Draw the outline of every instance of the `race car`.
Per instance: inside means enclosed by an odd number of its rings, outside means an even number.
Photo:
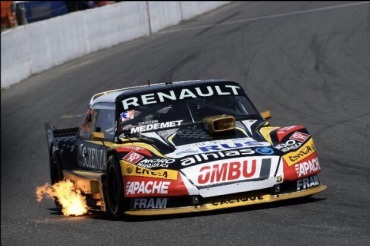
[[[227,80],[192,80],[151,84],[102,92],[92,96],[85,117],[79,127],[64,129],[54,129],[50,123],[45,123],[50,163],[51,184],[67,179],[71,180],[87,199],[89,209],[105,211],[115,219],[121,219],[126,215],[143,216],[197,212],[260,204],[296,198],[309,197],[325,190],[328,186],[320,184],[318,176],[321,169],[312,137],[304,126],[296,125],[283,127],[271,126],[269,122],[271,115],[269,111],[259,113],[239,83]]]

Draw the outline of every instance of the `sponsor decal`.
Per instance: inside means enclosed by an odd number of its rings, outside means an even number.
[[[130,163],[135,164],[139,161],[144,158],[144,156],[135,152],[132,152],[128,153],[124,158],[123,156],[123,160],[124,160]]]
[[[173,153],[165,154],[169,157],[175,158],[179,158],[196,154],[216,152],[219,151],[223,151],[249,148],[258,147],[267,147],[272,146],[267,142],[256,142],[253,138],[241,138],[221,140],[207,141],[189,144],[177,146],[176,150]]]
[[[291,131],[293,129],[297,128],[297,126],[286,126],[288,127],[279,128],[281,129],[277,130],[277,134],[286,134],[286,133]]]
[[[188,189],[185,185],[180,174],[177,180],[171,180],[159,178],[155,178],[134,176],[126,176],[124,179],[124,189],[125,197],[130,198],[141,198],[171,196],[185,196],[189,195]]]
[[[309,177],[297,180],[297,190],[305,189],[310,188],[316,186],[318,186],[320,183],[318,178],[317,175],[314,175]]]
[[[259,201],[264,200],[263,196],[262,195],[260,196],[252,196],[243,198],[227,200],[220,201],[216,202],[212,202],[212,205],[216,206],[220,206],[225,205],[236,203],[244,203],[250,201]]]
[[[316,169],[313,166],[316,166],[316,160],[318,163],[318,157],[317,152],[313,152],[313,153],[304,158],[300,160],[296,163],[290,166],[287,163],[283,157],[284,180],[288,180],[292,181],[319,173],[322,170],[318,170],[315,172],[312,170]],[[308,163],[311,167],[311,168],[305,164],[303,163]],[[299,164],[303,164],[304,165],[299,165]]]
[[[277,183],[281,183],[283,181],[283,177],[280,175],[276,177],[276,181]]]
[[[171,182],[169,181],[128,181],[126,184],[126,194],[129,195],[143,194],[147,195],[154,194],[168,194],[168,188]]]
[[[180,126],[183,121],[184,120],[176,120],[178,121],[162,122],[159,123],[159,122],[151,124],[142,125],[134,127],[131,128],[131,134],[136,133],[149,131],[161,129],[167,128]]]
[[[123,175],[128,176],[134,176],[147,177],[156,178],[167,179],[176,180],[178,175],[178,171],[172,170],[158,169],[160,170],[153,170],[142,167],[140,167],[136,165],[131,165],[124,162],[122,164],[124,168],[122,170]]]
[[[133,110],[128,110],[121,113],[121,118],[122,122],[129,120],[134,119],[135,111]]]
[[[266,142],[258,142],[254,140],[249,140],[245,141],[236,142],[238,141],[236,141],[232,143],[224,143],[211,145],[207,146],[199,147],[199,149],[203,152],[219,151],[224,150],[233,149],[237,149],[249,147],[249,148],[252,147],[267,146],[266,145]],[[268,142],[267,144],[270,145]]]
[[[273,149],[269,147],[262,147],[260,148],[256,148],[255,151],[257,153],[265,155],[270,155],[274,153]]]
[[[102,170],[106,169],[107,165],[106,152],[104,149],[99,149],[95,148],[87,147],[82,144],[80,144],[78,148],[78,165],[81,167],[96,169]]]
[[[133,199],[133,203],[132,207],[135,209],[143,209],[166,208],[167,206],[167,204],[168,198],[135,198],[137,199]]]
[[[159,167],[166,168],[171,164],[175,162],[175,159],[170,158],[167,158],[163,159],[145,159],[136,164],[138,166],[146,168],[155,168]]]
[[[122,100],[122,103],[124,110],[128,110],[131,107],[138,107],[138,106],[154,104],[169,101],[184,100],[182,99],[194,98],[215,96],[234,95],[239,95],[242,89],[239,86],[233,85],[222,84],[222,85],[199,86],[199,87],[177,89],[171,90],[164,90],[160,92],[149,93],[131,97]]]
[[[315,147],[312,139],[310,139],[307,143],[303,145],[297,150],[284,155],[283,157],[286,162],[288,166],[290,166],[305,158],[311,154],[315,152]]]
[[[292,162],[294,162],[302,157],[303,157],[314,151],[314,150],[315,149],[310,146],[306,146],[300,150],[296,155],[291,155],[289,156],[289,160]]]
[[[133,146],[121,146],[123,147],[118,147],[117,146],[116,151],[120,153],[123,152],[136,152],[145,156],[153,157],[152,156],[152,155],[150,151],[141,147]]]
[[[182,166],[187,166],[198,163],[225,158],[225,159],[228,158],[241,156],[248,155],[252,155],[256,152],[251,149],[241,149],[237,150],[223,151],[208,153],[196,154],[196,155],[179,160],[181,161]]]
[[[299,177],[310,175],[318,172],[321,170],[319,162],[317,157],[312,159],[295,165],[295,169],[298,176]]]
[[[237,160],[220,164],[214,164],[204,165],[200,168],[197,180],[198,185],[209,185],[219,183],[223,183],[256,178],[266,178],[269,176],[271,163],[271,159],[262,159],[262,164],[256,163],[259,162],[255,159],[247,159],[249,160],[241,159]]]
[[[128,165],[126,169],[127,173],[130,174],[133,172],[134,168],[132,165]]]
[[[224,163],[220,165],[216,164],[209,166],[203,166],[200,171],[198,178],[198,183],[203,184],[219,182],[224,181],[231,181],[239,179],[241,176],[245,178],[251,178],[256,172],[256,159],[251,161],[243,161],[243,163],[239,162]]]
[[[276,131],[279,142],[280,141],[289,133],[295,131],[299,130],[305,127],[302,126],[300,125],[297,126],[289,126],[281,128]]]
[[[279,144],[276,146],[274,147],[276,148],[283,152],[287,152],[289,151],[298,149],[298,148],[303,145],[302,144],[301,142],[297,142],[294,140],[289,140],[284,143]]]
[[[293,133],[290,137],[290,139],[295,140],[302,143],[306,141],[310,136],[310,135],[300,132],[297,131]]]

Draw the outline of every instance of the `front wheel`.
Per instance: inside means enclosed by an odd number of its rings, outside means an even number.
[[[123,182],[121,170],[118,160],[114,156],[110,156],[108,160],[107,166],[106,183],[106,196],[107,210],[112,217],[117,220],[124,218],[124,213],[126,209],[125,205],[125,201],[123,192]]]

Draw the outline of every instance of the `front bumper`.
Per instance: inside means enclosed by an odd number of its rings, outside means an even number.
[[[284,193],[273,195],[267,193],[248,193],[236,194],[231,196],[227,196],[215,198],[211,198],[205,199],[198,205],[170,208],[141,209],[131,209],[125,212],[125,214],[135,216],[148,216],[159,215],[176,214],[209,211],[223,209],[246,206],[268,203],[291,199],[311,196],[318,193],[325,191],[327,188],[326,184],[313,187],[302,190]]]

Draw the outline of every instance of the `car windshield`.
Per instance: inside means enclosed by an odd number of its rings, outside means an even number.
[[[224,114],[233,116],[237,119],[249,119],[259,117],[258,113],[252,104],[248,100],[245,96],[218,96],[198,98],[194,98],[153,104],[140,106],[133,109],[124,111],[120,113],[120,118],[122,129],[130,129],[131,133],[135,133],[162,130],[167,128],[171,128],[186,124],[191,124],[201,122],[205,117]]]

